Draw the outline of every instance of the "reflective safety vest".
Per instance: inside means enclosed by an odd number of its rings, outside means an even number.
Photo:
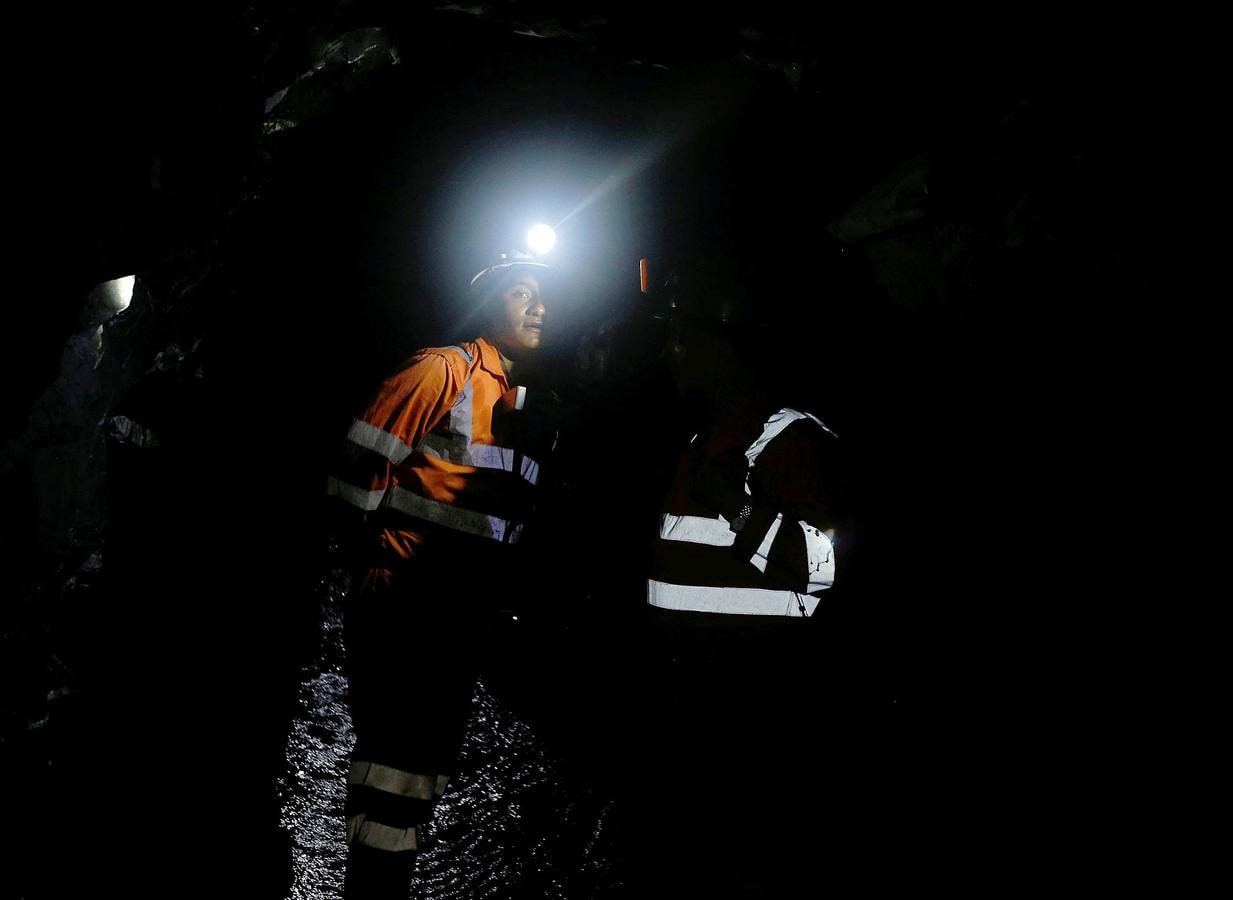
[[[344,453],[328,482],[327,491],[367,515],[365,520],[378,526],[381,553],[408,560],[425,545],[448,533],[504,544],[517,543],[530,510],[532,489],[539,479],[539,462],[514,447],[504,446],[498,438],[503,414],[524,408],[526,388],[509,384],[497,348],[482,337],[473,342],[422,350],[382,385],[373,401],[347,432]]]
[[[802,617],[812,615],[820,601],[816,594],[833,586],[836,567],[834,548],[822,522],[816,524],[778,512],[761,533],[738,536],[728,519],[691,492],[691,462],[700,459],[697,447],[683,461],[660,524],[648,590],[648,603],[658,608],[724,614]],[[751,478],[766,447],[797,421],[821,429],[828,442],[836,437],[816,416],[783,407],[765,422],[760,436],[745,451],[744,493],[751,501],[765,502],[752,496]],[[793,506],[808,507],[817,505],[808,493],[819,489],[803,478],[802,484],[783,484],[780,493],[793,499]],[[762,479],[791,479],[791,473],[761,472]],[[784,572],[791,572],[794,589],[785,589]],[[773,577],[767,576],[768,565],[773,567]]]

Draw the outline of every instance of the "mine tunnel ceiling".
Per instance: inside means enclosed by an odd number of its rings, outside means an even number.
[[[53,223],[77,287],[124,275],[171,251],[176,240],[197,240],[217,229],[226,210],[237,202],[263,131],[277,130],[294,100],[301,118],[328,115],[352,106],[391,60],[400,67],[408,105],[423,101],[441,85],[484,71],[493,56],[525,61],[516,91],[547,86],[565,67],[590,76],[597,100],[621,92],[621,80],[645,85],[647,68],[677,70],[708,61],[728,61],[782,90],[784,109],[815,124],[830,153],[842,154],[832,179],[841,194],[867,186],[957,118],[1004,116],[1032,85],[1033,69],[1046,64],[1007,32],[978,39],[942,32],[904,35],[845,22],[831,12],[803,12],[790,3],[666,13],[662,4],[448,3],[429,8],[390,2],[325,2],[285,8],[271,4],[96,8],[64,43],[52,80],[63,84],[50,132],[57,164],[52,186],[60,213]],[[344,77],[312,79],[313,72],[348,63],[352,71]]]
[[[222,242],[236,210],[258,197],[262,179],[281,168],[287,130],[321,128],[350,115],[392,116],[412,125],[419,105],[445,109],[471,85],[483,85],[501,110],[576,106],[595,115],[697,72],[727,68],[739,90],[757,89],[756,101],[734,100],[761,114],[729,123],[726,137],[750,147],[800,144],[790,162],[761,173],[782,178],[771,190],[790,193],[792,169],[809,169],[834,238],[857,241],[919,221],[933,178],[928,154],[943,144],[966,166],[961,154],[1033,107],[1065,98],[1070,120],[1045,126],[1060,131],[1078,122],[1097,132],[1102,103],[1117,94],[1119,72],[1073,27],[1063,36],[978,22],[862,23],[833,11],[780,3],[667,12],[664,4],[444,3],[427,9],[414,4],[360,1],[287,5],[259,3],[96,6],[82,12],[71,28],[42,24],[57,40],[24,47],[33,134],[26,216],[37,241],[37,301],[16,310],[24,350],[36,360],[33,371],[5,361],[32,389],[51,380],[62,341],[77,328],[88,291],[103,282],[146,270]],[[485,100],[474,90],[460,117],[481,119]],[[1006,154],[996,146],[972,151],[978,168]],[[680,231],[706,221],[680,221]]]

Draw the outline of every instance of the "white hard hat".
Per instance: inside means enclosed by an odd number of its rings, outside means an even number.
[[[527,267],[545,269],[551,268],[537,257],[524,253],[515,251],[499,254],[496,262],[481,270],[474,275],[470,282],[471,287],[475,288],[484,282],[495,273],[515,267]]]

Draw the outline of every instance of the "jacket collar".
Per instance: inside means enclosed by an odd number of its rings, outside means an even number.
[[[508,387],[508,380],[503,367],[498,349],[483,336],[477,338],[475,342],[478,348],[481,367],[500,380]]]

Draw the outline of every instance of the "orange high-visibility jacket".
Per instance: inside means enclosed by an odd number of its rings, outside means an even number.
[[[380,555],[394,560],[415,557],[425,546],[449,536],[463,535],[499,543],[517,543],[530,507],[530,493],[539,476],[539,463],[516,448],[502,445],[499,437],[503,413],[522,408],[526,388],[510,385],[497,349],[482,337],[473,342],[421,350],[380,386],[375,398],[348,431],[342,459],[328,482],[328,492],[364,513],[369,524],[377,525]]]

